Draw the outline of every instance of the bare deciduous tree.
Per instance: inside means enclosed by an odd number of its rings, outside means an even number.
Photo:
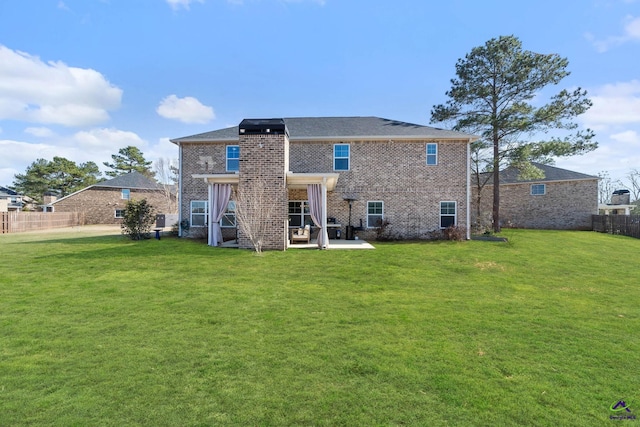
[[[631,193],[631,201],[634,202],[640,201],[640,169],[633,169],[627,174],[627,178],[629,181],[629,189]]]
[[[154,171],[157,179],[163,187],[163,193],[167,201],[167,205],[171,213],[177,212],[177,188],[179,172],[178,163],[177,159],[159,158],[154,163]]]
[[[268,234],[277,226],[273,222],[273,218],[275,210],[275,205],[270,197],[268,192],[269,186],[264,179],[260,178],[252,181],[250,185],[235,190],[236,210],[236,222],[239,229],[250,241],[256,253],[262,253]]]
[[[610,203],[613,192],[623,187],[622,181],[618,180],[613,180],[609,175],[608,171],[602,171],[598,173],[599,180],[598,185],[598,195],[599,203],[604,204]]]

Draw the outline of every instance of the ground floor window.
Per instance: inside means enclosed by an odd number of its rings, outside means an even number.
[[[206,220],[208,212],[208,201],[191,201],[190,212],[190,227],[202,227],[206,226],[207,222]]]
[[[384,205],[382,201],[367,201],[367,228],[376,228],[381,226],[383,221],[384,213]]]
[[[289,224],[290,227],[302,227],[307,224],[312,225],[312,220],[310,214],[309,204],[307,200],[293,200],[288,202],[288,206]]]
[[[125,214],[125,210],[123,209],[115,209],[115,218],[124,218]]]
[[[442,229],[457,225],[456,224],[456,201],[441,201],[440,204],[440,228]]]
[[[236,228],[236,202],[232,200],[228,202],[227,208],[221,220],[221,228]]]

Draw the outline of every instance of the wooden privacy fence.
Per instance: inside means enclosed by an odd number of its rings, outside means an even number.
[[[623,235],[631,237],[640,238],[640,215],[592,215],[592,220],[593,230],[596,231],[606,233]]]
[[[54,212],[50,213],[36,212],[0,212],[0,234],[23,232],[84,225],[84,214],[77,212]]]

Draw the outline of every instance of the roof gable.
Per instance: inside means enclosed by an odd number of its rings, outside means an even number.
[[[122,188],[134,189],[161,190],[162,186],[156,182],[150,179],[138,172],[133,171],[126,174],[118,176],[109,180],[98,183],[92,186],[95,187]]]

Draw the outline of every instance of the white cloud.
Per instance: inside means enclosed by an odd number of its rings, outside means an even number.
[[[134,132],[112,129],[102,128],[100,129],[93,129],[86,131],[81,131],[74,134],[70,142],[74,145],[81,147],[86,150],[90,150],[94,153],[102,151],[110,153],[105,160],[110,160],[110,154],[117,154],[118,150],[127,146],[136,146],[142,150],[148,144]]]
[[[54,133],[51,129],[44,127],[29,127],[24,130],[24,132],[32,135],[37,137],[46,138],[53,137]]]
[[[171,143],[169,138],[160,138],[156,144],[150,145],[148,149],[144,153],[147,160],[157,161],[159,158],[172,159],[178,159],[178,148],[175,144]]]
[[[610,36],[604,39],[598,39],[591,33],[586,33],[585,36],[587,40],[591,41],[598,52],[602,53],[607,51],[613,47],[629,42],[636,41],[640,41],[640,17],[635,17],[631,15],[627,15],[624,20],[623,25],[623,35]]]
[[[581,117],[587,126],[599,130],[606,129],[609,125],[632,124],[636,124],[640,125],[640,80],[633,80],[628,82],[621,82],[605,85],[601,87],[589,90],[589,95],[594,105]]]
[[[79,164],[91,161],[95,162],[103,171],[107,169],[102,162],[111,162],[111,155],[117,154],[120,149],[130,145],[139,147],[149,161],[147,153],[149,143],[133,132],[110,128],[96,128],[64,136],[53,134],[39,143],[11,140],[0,140],[0,185],[6,185],[11,183],[15,174],[24,172],[29,165],[39,158],[50,160],[55,156],[64,157]],[[36,132],[45,128],[31,128]]]
[[[621,142],[625,144],[634,145],[632,144],[640,145],[640,135],[637,131],[633,130],[629,130],[611,135],[610,138],[616,141]]]
[[[607,171],[613,179],[624,179],[628,171],[640,164],[640,79],[631,81],[608,84],[594,88],[589,88],[589,95],[593,103],[593,107],[580,117],[581,124],[595,130],[599,147],[594,151],[581,156],[576,156],[557,160],[557,166],[594,175],[602,171]]]
[[[113,85],[100,73],[94,70],[71,67],[59,61],[44,62],[37,57],[24,52],[14,51],[0,44],[0,118],[45,124],[59,124],[67,126],[81,126],[94,125],[109,120],[109,111],[119,108],[123,91]]]
[[[196,98],[190,97],[179,98],[173,93],[162,100],[156,110],[161,117],[178,120],[184,123],[190,123],[205,124],[215,118],[215,114],[213,108],[202,104]]]
[[[204,3],[204,0],[166,0],[166,2],[170,5],[173,10],[178,10],[182,8],[186,10],[190,10],[190,5],[195,1],[196,1],[200,3]]]

